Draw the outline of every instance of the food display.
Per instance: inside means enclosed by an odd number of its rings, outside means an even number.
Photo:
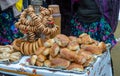
[[[15,26],[24,34],[24,38],[15,39],[13,42],[13,45],[14,49],[18,50],[24,55],[31,55],[35,54],[35,53],[38,48],[44,46],[42,45],[45,40],[49,38],[50,38],[50,36],[55,34],[59,28],[58,27],[58,26],[54,24],[54,18],[52,17],[53,11],[53,9],[52,8],[48,8],[48,9],[41,6],[40,5],[39,13],[36,14],[35,10],[34,10],[33,6],[29,5],[29,7],[22,12],[20,16],[20,18],[18,22],[16,22]]]
[[[78,37],[70,36],[69,37],[63,34],[59,34],[53,38],[52,39],[48,39],[47,41],[43,43],[43,47],[39,47],[39,48],[34,55],[31,56],[29,64],[33,66],[44,67],[53,68],[69,70],[80,71],[82,71],[87,67],[93,62],[94,62],[95,58],[95,55],[100,55],[104,52],[106,51],[106,44],[103,42],[99,42],[91,38],[89,34],[84,33],[82,34]]]
[[[14,63],[19,61],[21,57],[21,53],[14,50],[12,45],[7,45],[5,46],[0,46],[0,63]]]

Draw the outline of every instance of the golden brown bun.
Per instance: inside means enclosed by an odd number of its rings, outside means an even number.
[[[106,44],[104,42],[100,42],[98,45],[98,47],[102,49],[104,53],[105,50],[106,52]]]
[[[85,33],[82,34],[78,37],[82,39],[81,40],[82,42],[80,43],[85,44],[90,44],[94,42],[94,40],[90,37],[91,36]]]
[[[49,67],[51,66],[51,64],[50,60],[45,60],[44,62],[44,66]]]
[[[80,48],[78,43],[74,41],[70,41],[68,45],[68,49],[73,50],[79,50]]]
[[[84,69],[83,66],[75,63],[73,63],[66,69],[68,70],[81,71],[85,70]]]
[[[57,44],[62,47],[68,46],[67,45],[69,42],[69,38],[65,35],[61,34],[58,34],[54,39]]]
[[[30,60],[30,64],[33,65],[35,65],[37,59],[37,55],[32,55],[34,56],[31,56]]]
[[[56,43],[54,44],[53,44],[51,48],[50,55],[53,57],[57,56],[60,50],[60,48]]]
[[[42,53],[45,49],[45,47],[39,47],[35,53],[37,55],[43,54]]]
[[[62,58],[64,58],[70,61],[75,61],[77,63],[82,64],[86,62],[86,58],[82,56],[77,55],[77,53],[73,51],[68,50],[70,49],[64,48],[60,50],[60,54]]]
[[[43,63],[37,60],[35,64],[37,66],[42,67],[43,65]]]
[[[92,58],[88,59],[83,65],[85,67],[89,66],[91,62],[92,63],[94,60],[93,56]]]
[[[51,39],[47,40],[44,44],[45,47],[51,47],[55,42],[55,40],[54,39]]]
[[[38,56],[37,60],[41,62],[44,62],[46,60],[46,56],[45,56],[41,54],[39,55]]]
[[[66,59],[71,61],[75,61],[76,57],[77,59],[77,54],[75,52],[71,51],[70,50],[66,48],[62,48],[60,51],[61,58],[62,57]]]
[[[69,36],[69,40],[72,41],[77,42],[77,37],[73,36]]]
[[[15,49],[19,51],[22,49],[20,49],[21,43],[21,42],[24,40],[20,39],[15,39],[12,44],[14,49]]]
[[[101,54],[102,54],[102,48],[101,50],[98,46],[94,45],[81,45],[81,48],[85,50],[86,51],[88,51],[92,53],[93,54],[98,54],[96,55]]]
[[[89,59],[93,57],[91,52],[87,51],[83,51],[82,49],[80,50],[79,50],[77,54],[80,55],[84,56],[86,59]]]
[[[43,52],[41,53],[45,56],[46,56],[50,54],[51,48],[45,48]]]
[[[52,60],[51,61],[51,67],[58,68],[66,68],[70,65],[70,61],[66,60],[62,58],[56,58]]]

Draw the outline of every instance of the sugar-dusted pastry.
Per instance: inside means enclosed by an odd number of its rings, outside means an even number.
[[[60,34],[59,34],[54,38],[56,43],[60,46],[63,47],[67,46],[70,40],[69,39],[66,35]]]
[[[57,56],[60,50],[60,46],[59,48],[58,44],[54,43],[51,48],[50,53],[51,56],[53,57]]]
[[[68,70],[79,71],[83,71],[84,70],[83,65],[78,64],[74,63],[70,64],[70,66],[66,69]]]
[[[68,67],[70,65],[70,61],[66,60],[62,58],[56,58],[52,60],[51,61],[51,67],[56,68],[64,68],[64,69]]]

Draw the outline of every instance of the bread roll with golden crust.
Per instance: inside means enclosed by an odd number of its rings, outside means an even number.
[[[63,47],[67,46],[70,40],[69,39],[66,35],[60,34],[58,34],[54,39],[57,44],[62,47]]]
[[[106,50],[106,44],[104,42],[100,42],[98,45],[99,48],[103,50],[102,52],[105,52]]]
[[[30,64],[33,65],[35,65],[37,59],[37,55],[32,55],[34,56],[31,56],[30,60]]]
[[[69,40],[72,41],[77,42],[77,37],[73,36],[69,36]]]
[[[66,59],[70,61],[74,61],[79,64],[82,64],[86,62],[86,58],[81,55],[79,57],[76,52],[70,51],[69,49],[65,48],[64,48],[60,50],[60,53],[61,57]]]
[[[85,33],[82,34],[78,37],[81,38],[82,44],[90,44],[94,42],[94,40],[90,37],[91,36]]]
[[[45,56],[41,54],[39,56],[38,54],[37,60],[41,62],[44,62],[46,60],[46,56]]]
[[[51,56],[53,57],[57,56],[60,50],[60,46],[59,48],[58,44],[54,43],[51,48],[50,53]]]
[[[15,39],[12,44],[14,49],[18,50],[18,51],[22,50],[20,48],[22,40],[23,39]]]
[[[45,56],[46,56],[50,54],[51,48],[45,48],[43,52],[41,53]]]
[[[44,62],[44,66],[49,67],[51,66],[51,61],[49,60],[45,60]]]
[[[92,53],[93,54],[98,54],[96,55],[101,54],[102,54],[102,49],[95,45],[81,45],[81,48],[85,50],[86,51],[88,51]]]
[[[92,58],[88,59],[83,65],[85,67],[89,66],[91,62],[92,63],[94,60],[93,56]]]
[[[51,39],[47,40],[44,44],[45,47],[51,47],[55,42],[55,40],[54,39]]]
[[[74,63],[70,64],[70,66],[66,69],[68,70],[81,71],[85,70],[84,69],[83,66],[75,63]]]
[[[78,43],[74,41],[70,41],[67,47],[69,48],[67,49],[74,50],[79,50],[80,48]]]
[[[56,58],[52,60],[51,61],[51,67],[56,68],[64,68],[64,69],[68,67],[70,65],[70,61],[66,60],[62,58]]]
[[[43,66],[43,62],[41,62],[37,60],[36,59],[35,65],[41,67]]]
[[[80,55],[84,56],[87,60],[93,57],[91,52],[87,51],[83,51],[82,49],[80,50],[79,50],[77,54]]]
[[[37,55],[43,54],[42,53],[45,49],[45,47],[39,47],[35,53]]]
[[[28,46],[29,52],[29,54],[32,55],[33,53],[33,44],[31,43],[29,43],[29,48]]]

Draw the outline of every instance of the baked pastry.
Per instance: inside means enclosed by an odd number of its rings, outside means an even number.
[[[45,49],[45,47],[39,47],[37,51],[34,53],[37,55],[43,54],[42,53]]]
[[[35,64],[37,60],[37,55],[32,55],[30,59],[30,63],[31,65],[35,65]]]
[[[57,44],[62,47],[63,47],[67,46],[70,40],[69,39],[66,35],[60,34],[58,34],[54,39]]]
[[[6,52],[4,52],[0,54],[0,59],[9,59],[10,55],[10,53]]]
[[[36,59],[35,65],[38,66],[42,67],[43,66],[43,62],[41,62],[37,60]]]
[[[45,48],[43,52],[41,53],[45,56],[48,56],[50,54],[51,48]]]
[[[44,62],[44,66],[49,67],[51,66],[51,61],[49,60],[45,60]]]
[[[73,36],[69,36],[69,40],[72,41],[77,42],[77,37]]]
[[[106,51],[106,44],[104,42],[100,42],[98,45],[99,48],[102,49],[102,52]]]
[[[12,53],[14,51],[12,47],[8,46],[0,46],[0,52],[3,53],[3,52]]]
[[[82,65],[74,63],[70,64],[70,66],[66,69],[68,70],[79,71],[83,71],[84,69]]]
[[[80,49],[79,44],[75,41],[70,41],[67,47],[69,48],[67,49],[74,50],[79,50]]]
[[[64,69],[68,67],[70,65],[70,61],[66,60],[62,58],[56,58],[52,60],[51,61],[51,67],[56,68],[63,68],[61,69],[65,68]]]
[[[96,58],[93,57],[89,59],[82,65],[85,67],[89,66],[94,60]]]
[[[55,40],[54,39],[51,39],[47,40],[44,44],[45,47],[51,47],[55,42]]]
[[[37,60],[41,62],[44,62],[46,60],[46,56],[45,56],[41,54],[37,56]]]
[[[79,64],[82,64],[86,62],[86,58],[84,56],[80,55],[80,56],[76,54],[78,53],[68,50],[70,49],[64,48],[60,50],[60,53],[61,57],[66,59],[70,61],[74,61]]]
[[[95,45],[81,45],[81,48],[85,50],[86,51],[88,51],[92,53],[93,54],[98,54],[96,55],[101,54],[102,54],[102,49]]]
[[[58,44],[54,43],[51,48],[50,55],[53,57],[57,56],[60,50],[60,46],[59,48]]]
[[[18,61],[21,57],[21,53],[19,52],[15,52],[11,54],[9,58],[11,62],[12,60],[13,62]]]

